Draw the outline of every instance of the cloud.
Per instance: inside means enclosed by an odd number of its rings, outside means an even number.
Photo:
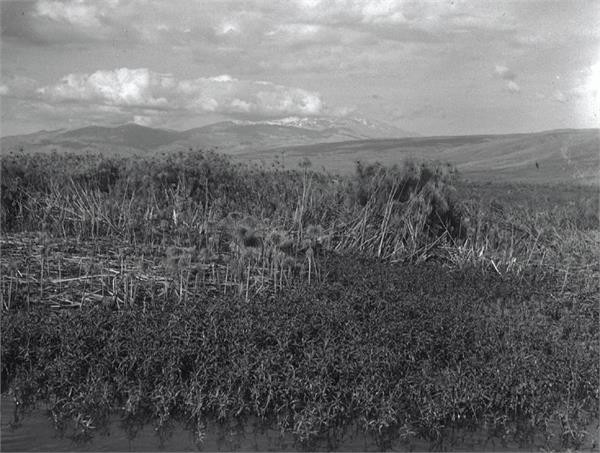
[[[275,34],[296,35],[300,41],[309,41],[320,38],[339,40],[352,30],[397,41],[433,41],[432,32],[445,35],[449,29],[463,29],[466,18],[470,18],[469,29],[478,28],[479,18],[463,12],[457,16],[454,5],[463,5],[462,1],[448,2],[417,2],[402,0],[305,0],[256,2],[220,1],[190,2],[186,0],[172,0],[168,2],[152,0],[38,0],[30,4],[26,21],[13,28],[12,35],[28,35],[41,42],[70,42],[127,40],[128,42],[183,43],[193,46],[197,40],[207,43],[237,42],[243,46],[259,45],[264,37]]]
[[[295,0],[296,9],[293,13],[297,22],[325,27],[329,32],[336,31],[345,37],[348,33],[356,32],[387,40],[405,42],[438,42],[441,38],[436,33],[446,34],[447,30],[432,25],[437,19],[440,12],[405,0]]]
[[[556,102],[565,103],[568,101],[567,97],[563,92],[559,90],[555,90],[552,94],[551,98],[550,99]]]
[[[32,78],[21,76],[2,76],[0,87],[1,85],[0,93],[2,96],[19,97],[27,97],[38,86],[38,82]]]
[[[506,86],[509,91],[516,93],[521,91],[521,89],[520,87],[517,83],[512,80],[509,80]]]
[[[175,80],[170,76],[155,73],[144,68],[136,69],[121,68],[116,70],[98,71],[91,74],[69,74],[61,79],[59,83],[39,88],[37,92],[42,98],[51,102],[79,101],[93,103],[120,106],[140,106],[157,108],[168,104],[167,99],[161,95],[161,89],[167,90],[176,84]]]
[[[145,68],[130,69],[121,68],[113,70],[102,70],[87,74],[81,73],[68,74],[57,83],[37,88],[35,92],[36,97],[49,103],[73,103],[108,106],[131,110],[142,109],[159,112],[187,112],[199,114],[210,112],[231,116],[237,116],[257,118],[283,117],[293,115],[308,116],[322,113],[324,106],[319,94],[298,88],[284,86],[262,81],[239,80],[228,75],[180,80],[170,74],[158,73]]]
[[[150,115],[133,115],[133,123],[143,126],[150,127],[155,126],[159,126],[163,123],[164,119],[162,118]]]
[[[99,12],[97,6],[82,0],[59,1],[53,0],[40,0],[36,5],[36,14],[41,17],[46,17],[52,20],[65,22],[73,25],[87,27],[100,27]]]
[[[297,0],[296,4],[301,13],[314,20],[329,23],[352,22],[375,23],[399,23],[406,22],[402,9],[404,1],[394,0],[365,0],[361,1],[353,0]]]
[[[511,81],[516,79],[516,74],[511,70],[507,67],[502,65],[496,65],[494,71],[495,75],[496,75],[502,79]]]
[[[297,20],[325,25],[338,28],[358,30],[390,41],[435,43],[452,41],[456,39],[462,39],[468,32],[471,38],[474,33],[485,33],[489,37],[499,34],[503,35],[514,30],[512,15],[496,7],[481,6],[476,3],[462,0],[444,1],[382,0],[295,0],[296,10],[294,14]]]
[[[579,71],[570,84],[562,89],[555,89],[549,97],[550,100],[561,103],[566,103],[572,101],[584,101],[589,103],[592,108],[600,108],[598,97],[600,90],[600,62],[591,65]]]
[[[517,82],[516,83],[517,74],[505,65],[496,64],[493,71],[495,76],[500,79],[506,82],[505,85],[505,89],[513,93],[519,93],[521,90],[521,88]]]
[[[288,47],[293,48],[296,52],[302,48],[313,46],[319,47],[330,46],[341,43],[343,39],[356,41],[356,36],[351,32],[343,34],[339,31],[322,25],[309,23],[284,23],[276,25],[271,29],[265,33],[264,40],[279,47]]]
[[[296,16],[321,24],[354,25],[358,24],[391,25],[410,25],[425,28],[436,28],[441,25],[461,27],[474,28],[492,25],[497,28],[499,24],[492,24],[494,15],[489,8],[484,10],[486,14],[479,14],[471,3],[460,0],[450,1],[423,2],[408,0],[295,0]]]
[[[269,10],[258,4],[250,6],[235,0],[205,1],[171,0],[167,2],[160,0],[2,0],[2,36],[12,36],[40,44],[52,44],[71,45],[97,43],[124,43],[128,46],[151,43],[168,47],[177,45],[195,47],[196,43],[211,44],[238,41],[248,43],[248,37],[253,43],[266,29],[267,16],[254,10]]]
[[[150,8],[150,0],[2,0],[2,36],[19,38],[40,45],[54,44],[73,45],[82,43],[126,41],[130,43],[155,40],[169,32],[170,27],[164,28],[164,13],[156,8]],[[175,17],[172,11],[170,19]]]
[[[600,55],[598,55],[599,61],[582,70],[580,75],[575,82],[575,86],[572,91],[577,96],[584,97],[597,98],[600,91]]]

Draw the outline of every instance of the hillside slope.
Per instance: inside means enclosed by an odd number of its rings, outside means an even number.
[[[324,168],[329,171],[345,173],[353,171],[358,160],[365,163],[379,162],[386,165],[400,164],[407,159],[411,159],[447,162],[456,166],[462,174],[471,179],[490,181],[515,181],[543,183],[574,182],[586,184],[596,184],[600,182],[600,130],[595,129],[579,130],[557,130],[527,134],[434,137],[425,137],[329,143],[297,147],[288,147],[272,150],[240,154],[240,158],[252,161],[260,160],[269,161],[277,159],[289,167],[294,167],[304,158],[309,158],[315,168]]]

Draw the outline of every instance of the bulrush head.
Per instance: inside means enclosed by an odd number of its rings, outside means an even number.
[[[246,247],[256,248],[261,246],[261,241],[260,237],[256,236],[254,232],[250,233],[252,234],[248,234],[244,239],[242,244]]]
[[[294,247],[294,243],[292,239],[287,239],[283,241],[278,245],[279,250],[289,255],[293,254]]]
[[[244,239],[250,234],[251,234],[249,227],[243,224],[241,224],[236,227],[235,231],[235,235],[237,239],[240,243],[243,243]]]
[[[306,237],[312,239],[316,240],[319,237],[323,235],[323,228],[319,225],[309,225],[305,232]]]
[[[284,235],[280,232],[276,230],[273,230],[269,235],[268,239],[269,241],[272,245],[277,246],[281,244],[285,239]]]
[[[250,215],[248,215],[243,218],[240,223],[244,225],[246,225],[252,229],[256,229],[258,225],[258,221],[257,220],[254,216]]]
[[[196,260],[198,255],[196,246],[188,247],[168,246],[165,252],[165,257],[163,260],[164,265],[172,270],[179,270],[190,266],[192,262]]]
[[[227,219],[230,221],[235,222],[239,222],[243,217],[241,213],[236,211],[232,211],[227,215]]]
[[[170,246],[168,247],[167,248],[165,254],[167,258],[171,258],[178,255],[179,253],[179,247],[174,246]]]
[[[202,247],[198,252],[197,256],[198,260],[202,263],[206,263],[212,261],[214,258],[213,254],[206,247]]]
[[[325,245],[328,241],[328,237],[324,233],[324,231],[321,225],[310,225],[305,231],[305,235],[301,245],[301,249],[319,249]]]
[[[256,234],[253,228],[247,225],[239,225],[236,229],[236,238],[238,242],[245,247],[260,247],[261,242],[260,238]]]

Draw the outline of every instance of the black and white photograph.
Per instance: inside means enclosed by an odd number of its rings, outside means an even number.
[[[384,451],[415,452],[600,452],[600,0],[0,0],[0,452]]]

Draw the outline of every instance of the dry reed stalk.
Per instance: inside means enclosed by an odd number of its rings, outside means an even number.
[[[245,301],[248,302],[249,285],[250,279],[250,264],[248,267],[247,273],[246,288],[245,297]]]

